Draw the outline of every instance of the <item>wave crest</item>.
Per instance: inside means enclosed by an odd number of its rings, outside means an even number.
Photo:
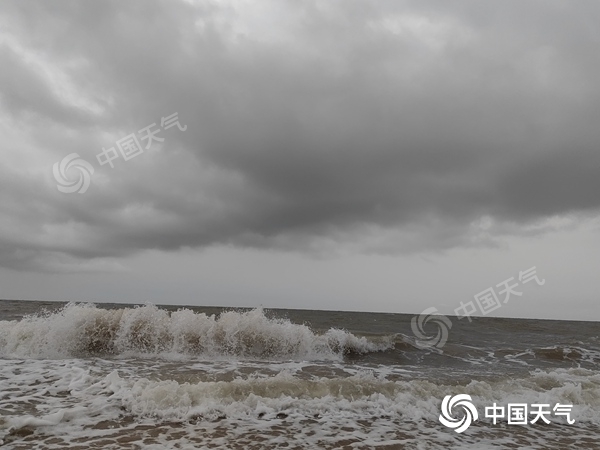
[[[393,348],[393,337],[382,339],[378,341],[357,336],[344,330],[332,328],[322,334],[315,333],[306,325],[295,324],[286,319],[268,318],[261,307],[246,312],[228,311],[215,316],[195,312],[189,309],[180,309],[172,313],[149,304],[140,307],[111,310],[97,308],[94,304],[80,303],[69,303],[57,312],[24,317],[21,321],[0,321],[0,355],[5,356],[44,358],[139,354],[148,355],[182,355],[220,357],[331,359],[338,359],[347,354],[361,354]]]

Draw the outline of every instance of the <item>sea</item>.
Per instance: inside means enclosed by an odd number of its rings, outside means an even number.
[[[600,449],[600,322],[489,318],[454,320],[442,345],[426,345],[415,337],[413,315],[376,313],[255,308],[251,309],[190,306],[102,304],[1,300],[0,305],[0,448],[5,449],[518,449]],[[509,405],[548,405],[548,415],[534,423],[517,424],[507,416]],[[429,321],[422,331],[435,335],[441,325]],[[446,426],[440,420],[445,406],[445,418],[456,425]],[[469,426],[457,433],[459,423]]]

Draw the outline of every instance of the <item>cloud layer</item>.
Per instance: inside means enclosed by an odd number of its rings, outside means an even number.
[[[113,259],[151,248],[167,250],[223,244],[329,253],[342,251],[417,252],[473,245],[494,245],[501,234],[541,232],[572,220],[597,215],[600,207],[600,133],[598,108],[600,71],[597,54],[600,37],[594,20],[600,9],[595,2],[582,2],[572,9],[560,2],[503,2],[493,5],[468,2],[281,2],[277,1],[247,2],[16,2],[8,2],[0,18],[0,124],[4,138],[0,176],[0,265],[19,269],[60,270],[112,269]],[[114,160],[114,168],[99,165],[95,155],[118,140],[176,112],[187,129],[169,128],[158,135],[165,139],[130,161]],[[75,151],[96,167],[91,186],[85,194],[63,194],[57,190],[51,165]]]

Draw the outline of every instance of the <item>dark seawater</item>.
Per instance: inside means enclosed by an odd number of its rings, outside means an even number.
[[[95,448],[108,449],[287,448],[407,449],[566,448],[600,448],[600,322],[475,318],[472,323],[454,320],[445,346],[425,348],[416,340],[411,327],[412,315],[396,314],[271,309],[228,309],[208,307],[37,302],[0,300],[0,448],[38,449]],[[568,424],[565,417],[550,415],[551,424],[514,425],[501,418],[496,425],[482,413],[492,403],[572,404],[571,417],[576,423]],[[438,419],[444,396],[468,393],[480,416],[462,435],[441,424]],[[434,336],[439,328],[431,321],[424,330]],[[452,410],[460,419],[461,408]]]

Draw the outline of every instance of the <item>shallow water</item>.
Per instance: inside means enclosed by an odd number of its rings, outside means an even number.
[[[8,448],[112,448],[153,449],[176,448],[392,448],[428,449],[465,448],[600,448],[600,342],[599,323],[481,318],[455,323],[442,350],[420,348],[415,343],[409,315],[289,310],[224,310],[216,308],[72,304],[12,301],[0,301],[0,441]],[[552,424],[512,425],[503,420],[495,425],[483,415],[484,408],[495,402],[502,405],[510,403],[573,404],[571,425],[562,417],[550,417]],[[438,421],[443,397],[462,393],[469,394],[481,417],[460,435]]]

